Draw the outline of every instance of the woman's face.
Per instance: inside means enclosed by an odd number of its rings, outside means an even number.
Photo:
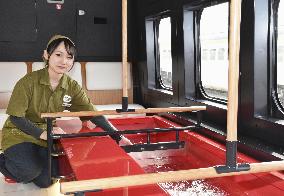
[[[61,42],[58,46],[50,56],[49,59],[48,58],[48,55],[46,51],[44,52],[44,56],[47,60],[48,59],[48,66],[49,71],[51,71],[56,74],[62,74],[68,72],[71,68],[74,62],[74,56],[68,54],[65,48],[64,42]]]

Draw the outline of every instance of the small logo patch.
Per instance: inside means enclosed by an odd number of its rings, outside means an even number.
[[[71,96],[67,95],[64,95],[63,99],[63,103],[62,106],[67,107],[71,107],[72,104],[70,103],[72,99]]]

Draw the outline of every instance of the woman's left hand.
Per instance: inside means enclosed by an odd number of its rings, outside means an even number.
[[[122,136],[121,140],[119,142],[119,146],[121,146],[132,145],[131,141],[127,138],[126,137]]]

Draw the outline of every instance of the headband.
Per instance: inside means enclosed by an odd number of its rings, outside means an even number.
[[[49,41],[48,41],[46,49],[47,49],[50,44],[54,41],[58,39],[67,39],[75,46],[74,42],[69,38],[65,36],[61,35],[54,35],[54,37],[53,35]]]

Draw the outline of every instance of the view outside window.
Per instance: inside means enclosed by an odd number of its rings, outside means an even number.
[[[208,96],[216,98],[227,99],[228,83],[228,20],[229,22],[228,13],[228,3],[225,3],[213,6],[204,9],[201,16],[200,25],[200,32],[201,54],[201,77],[202,85],[205,91]]]
[[[171,44],[171,22],[170,17],[165,17],[167,18],[163,18],[160,20],[159,29],[159,37],[158,37],[160,64],[160,73],[162,85],[168,88],[172,89],[172,63]]]
[[[284,71],[284,2],[282,1],[280,1],[278,11],[278,30],[277,49],[277,87],[278,97],[284,107],[284,75],[283,77]]]

